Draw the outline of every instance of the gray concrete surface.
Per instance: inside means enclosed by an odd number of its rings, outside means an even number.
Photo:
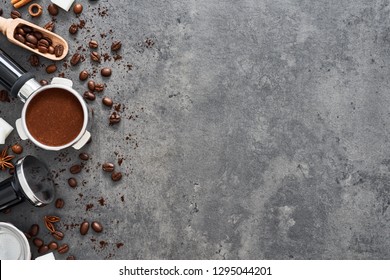
[[[26,232],[32,223],[43,225],[43,215],[58,214],[62,219],[60,225],[72,250],[66,255],[55,254],[59,260],[73,254],[78,259],[390,259],[390,154],[389,121],[390,94],[390,8],[388,0],[367,1],[357,0],[320,1],[298,0],[269,1],[265,0],[227,1],[206,0],[175,1],[100,1],[96,2],[80,1],[86,7],[81,17],[87,24],[75,37],[67,32],[70,24],[78,21],[73,13],[61,12],[57,18],[56,32],[69,40],[71,50],[67,60],[81,46],[86,59],[79,67],[65,67],[58,63],[59,72],[47,76],[43,67],[33,68],[27,63],[29,54],[1,39],[0,46],[39,78],[49,79],[62,72],[75,82],[75,88],[82,93],[87,87],[77,79],[81,69],[101,69],[90,62],[87,42],[92,38],[99,40],[101,53],[108,52],[112,60],[101,63],[113,67],[113,76],[106,80],[106,93],[124,108],[119,126],[108,126],[107,119],[110,111],[101,105],[101,96],[88,105],[95,110],[93,142],[81,151],[87,151],[92,158],[77,178],[85,183],[72,190],[67,184],[71,164],[80,162],[77,151],[70,149],[60,152],[45,152],[24,141],[25,153],[41,156],[57,176],[58,196],[64,198],[66,205],[60,211],[52,205],[38,210],[27,204],[15,206],[10,214],[0,214],[0,220],[11,222]],[[119,169],[126,174],[121,182],[114,183],[101,171],[100,163],[124,159]],[[23,103],[15,99],[10,103],[0,103],[1,116],[13,124],[20,114]],[[100,220],[104,226],[104,233],[80,236],[78,225],[84,220]],[[108,49],[113,39],[122,40],[121,60],[114,61]],[[46,11],[35,23],[44,25],[50,18]],[[48,243],[52,238],[42,227],[40,235]],[[9,145],[20,141],[14,132],[8,140]],[[2,0],[6,17],[10,10],[9,1]],[[103,81],[98,73],[95,80]],[[23,16],[29,20],[24,7]],[[39,255],[33,247],[34,258]],[[46,6],[49,1],[38,1]]]

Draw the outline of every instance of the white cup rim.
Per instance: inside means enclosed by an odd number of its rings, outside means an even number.
[[[88,109],[86,104],[81,95],[75,90],[73,88],[66,85],[58,84],[51,84],[43,86],[30,95],[26,101],[22,111],[22,117],[21,117],[23,128],[27,136],[34,144],[43,149],[48,150],[56,151],[67,148],[72,146],[80,140],[85,133],[87,128],[88,120]],[[49,146],[44,144],[40,142],[32,136],[27,127],[26,120],[26,114],[29,103],[33,100],[34,97],[38,95],[38,94],[52,88],[57,88],[62,89],[74,95],[78,99],[81,106],[83,110],[84,116],[83,125],[77,137],[70,142],[64,145],[60,146]]]

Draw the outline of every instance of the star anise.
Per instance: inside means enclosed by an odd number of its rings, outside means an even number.
[[[11,161],[16,156],[10,155],[8,155],[8,146],[6,146],[2,151],[0,155],[0,166],[1,170],[6,170],[7,168],[12,169],[14,168],[14,166]]]

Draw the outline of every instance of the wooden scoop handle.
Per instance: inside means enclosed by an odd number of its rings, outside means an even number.
[[[10,26],[13,20],[12,18],[7,18],[9,19],[2,17],[0,17],[0,32],[1,32],[5,35],[7,35],[7,30]]]

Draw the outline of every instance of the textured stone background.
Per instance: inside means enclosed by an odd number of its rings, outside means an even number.
[[[61,227],[72,250],[66,255],[55,255],[59,260],[73,254],[80,259],[390,259],[390,154],[389,124],[390,86],[390,8],[388,0],[365,1],[361,0],[314,1],[308,0],[260,0],[232,1],[201,0],[179,1],[104,1],[95,2],[81,1],[85,8],[81,17],[87,24],[75,37],[67,32],[70,24],[78,21],[74,14],[61,11],[57,19],[56,32],[69,40],[70,56],[81,46],[86,59],[79,67],[64,67],[60,62],[58,72],[73,80],[78,91],[83,93],[87,86],[77,80],[81,69],[96,70],[107,64],[114,69],[113,76],[105,81],[107,85],[104,95],[110,96],[124,107],[122,123],[115,127],[108,126],[109,110],[100,105],[101,96],[89,104],[95,111],[92,143],[84,149],[92,158],[77,178],[85,183],[72,190],[67,184],[70,165],[80,162],[77,151],[69,149],[59,153],[45,152],[24,141],[25,153],[43,157],[57,176],[58,196],[65,199],[66,207],[60,210],[51,205],[41,209],[34,208],[27,203],[13,208],[11,214],[0,214],[0,221],[10,221],[26,232],[34,221],[42,226],[43,215],[54,214],[62,217]],[[122,40],[121,60],[102,62],[100,67],[90,62],[87,42],[92,38],[99,40],[101,53],[108,52],[112,39]],[[0,38],[1,47],[40,79],[50,79],[43,67],[33,68],[26,62],[30,54]],[[0,104],[1,116],[12,124],[19,117],[23,105],[18,99]],[[127,174],[121,182],[114,183],[101,170],[100,163],[119,160],[124,162],[117,168]],[[105,228],[104,233],[80,236],[78,225],[84,220],[100,220]],[[47,11],[35,22],[43,26],[50,18]],[[10,11],[9,1],[2,0],[2,6],[7,17]],[[40,235],[47,243],[52,239],[42,228]],[[8,140],[10,145],[20,140],[14,132]],[[30,19],[23,7],[23,18]],[[94,80],[103,81],[99,73]],[[50,1],[37,1],[46,6]],[[87,211],[88,203],[94,206]]]

